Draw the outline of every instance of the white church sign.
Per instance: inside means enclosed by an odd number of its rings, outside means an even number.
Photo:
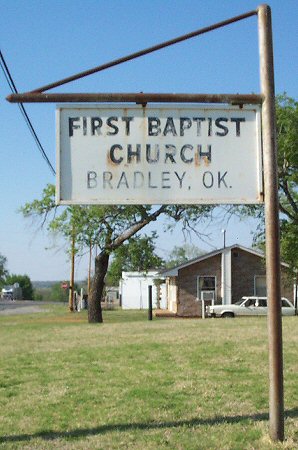
[[[261,156],[260,109],[255,106],[198,107],[183,104],[153,107],[113,105],[61,105],[57,110],[57,202],[61,204],[237,204],[259,203],[263,201],[262,172]]]

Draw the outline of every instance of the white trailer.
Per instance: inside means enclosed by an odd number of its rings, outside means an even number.
[[[156,281],[161,279],[157,271],[150,271],[146,272],[122,272],[122,278],[120,281],[119,293],[120,291],[121,304],[123,309],[148,309],[148,287],[152,285],[152,300],[153,308],[157,308],[166,309],[166,304],[164,296],[161,295],[160,283]]]

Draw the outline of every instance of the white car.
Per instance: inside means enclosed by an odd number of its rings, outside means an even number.
[[[234,304],[226,305],[221,305],[207,306],[206,312],[209,317],[232,317],[250,315],[267,315],[267,297],[247,296],[246,297],[242,297],[242,299]],[[282,315],[295,315],[296,313],[295,309],[292,303],[286,298],[282,297]]]

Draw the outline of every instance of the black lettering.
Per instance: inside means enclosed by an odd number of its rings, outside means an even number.
[[[207,145],[208,152],[207,150],[207,152],[203,152],[202,149],[202,145],[199,144],[198,147],[198,152],[199,156],[202,160],[202,158],[207,158],[208,161],[211,162],[211,145]]]
[[[143,173],[139,171],[135,171],[134,173],[133,180],[133,188],[136,189],[143,187],[144,181],[144,177]],[[139,181],[138,183],[138,179],[139,177]]]
[[[87,118],[85,117],[83,117],[83,135],[86,136],[87,134]]]
[[[184,176],[185,176],[186,172],[183,172],[182,176],[180,178],[177,172],[176,171],[174,172],[177,177],[179,181],[179,185],[180,189],[182,188],[182,184]]]
[[[91,120],[91,134],[93,135],[97,134],[98,136],[100,133],[100,128],[102,127],[102,123],[103,123],[101,118],[97,117],[92,117]]]
[[[151,173],[149,170],[148,175],[148,187],[151,188],[157,188],[157,187],[156,185],[152,185],[151,182],[152,182],[151,177]]]
[[[107,135],[114,135],[118,134],[119,129],[117,125],[113,124],[112,121],[118,122],[118,117],[112,116],[107,119],[107,124],[111,129],[112,127],[113,131],[109,131],[108,130]]]
[[[174,145],[170,144],[166,144],[165,147],[167,151],[165,153],[165,160],[164,162],[166,163],[168,159],[173,163],[177,163],[176,162],[174,158],[174,157],[176,154],[176,147]]]
[[[162,185],[160,186],[164,189],[168,189],[172,187],[166,183],[170,181],[169,174],[170,176],[170,172],[164,171],[166,172],[162,172],[162,178],[161,182],[162,180]]]
[[[129,187],[125,172],[122,172],[118,183],[117,185],[117,189],[119,189],[120,186],[123,185],[128,189]]]
[[[212,118],[208,118],[208,136],[212,136]]]
[[[228,120],[228,119],[224,117],[220,117],[215,120],[215,125],[222,130],[224,131],[220,132],[218,130],[215,134],[218,136],[226,136],[228,133],[228,127],[227,127],[220,122],[227,122]]]
[[[160,151],[159,146],[157,143],[155,146],[155,157],[152,157],[151,150],[151,144],[146,144],[146,159],[149,164],[153,163],[157,163],[159,161]]]
[[[127,162],[130,163],[131,163],[134,157],[136,157],[136,161],[137,163],[140,162],[141,158],[141,144],[136,144],[136,149],[134,152],[132,149],[132,144],[128,144],[127,147]]]
[[[125,123],[125,132],[126,136],[129,136],[130,134],[130,122],[133,121],[134,118],[132,117],[122,117],[122,121],[126,122]]]
[[[181,160],[185,163],[192,163],[194,158],[193,157],[189,158],[186,158],[185,153],[185,152],[187,149],[191,151],[193,151],[193,146],[189,144],[185,144],[181,149],[180,154]]]
[[[87,188],[89,189],[96,188],[97,186],[97,173],[94,171],[88,171],[87,174]]]
[[[184,136],[184,130],[191,128],[192,122],[190,118],[185,117],[181,117],[180,120],[180,136]]]
[[[123,150],[122,146],[118,144],[116,144],[112,146],[110,150],[110,158],[112,162],[116,164],[120,164],[123,160],[123,157],[121,156],[117,159],[115,156],[115,150],[117,150],[117,149],[121,151]]]
[[[197,123],[197,136],[200,136],[201,134],[201,124],[204,120],[205,122],[205,118],[201,117],[195,117],[194,116],[193,121]]]
[[[177,133],[175,127],[174,122],[172,117],[168,117],[167,120],[165,128],[163,132],[164,137],[165,136],[169,133],[170,133],[174,136],[177,136]]]
[[[221,188],[221,183],[223,183],[224,187],[228,188],[227,184],[225,180],[226,179],[224,179],[227,174],[227,171],[221,176],[220,172],[218,172],[218,188]]]
[[[207,171],[203,173],[203,183],[204,187],[208,189],[212,187],[214,183],[214,178],[212,172],[208,171]]]
[[[80,127],[80,125],[75,125],[74,122],[80,121],[80,117],[71,117],[68,119],[69,125],[69,136],[73,136],[73,130],[75,129],[79,129]]]
[[[245,118],[231,118],[231,122],[235,122],[236,124],[236,136],[239,137],[240,135],[240,124],[241,122],[245,122]]]
[[[105,189],[108,184],[108,187],[112,189],[113,189],[113,187],[111,181],[113,177],[112,173],[109,171],[104,171],[103,174],[103,189]]]
[[[161,133],[160,124],[160,120],[156,117],[148,117],[148,136],[157,136]]]

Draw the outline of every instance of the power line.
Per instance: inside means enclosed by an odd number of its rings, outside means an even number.
[[[39,150],[46,162],[53,174],[55,175],[56,173],[37,135],[30,119],[22,103],[19,103],[18,105],[21,113],[28,127],[30,132],[34,139]],[[2,53],[0,49],[0,65],[3,72],[6,80],[12,93],[18,94],[18,91],[13,80],[9,70]]]

